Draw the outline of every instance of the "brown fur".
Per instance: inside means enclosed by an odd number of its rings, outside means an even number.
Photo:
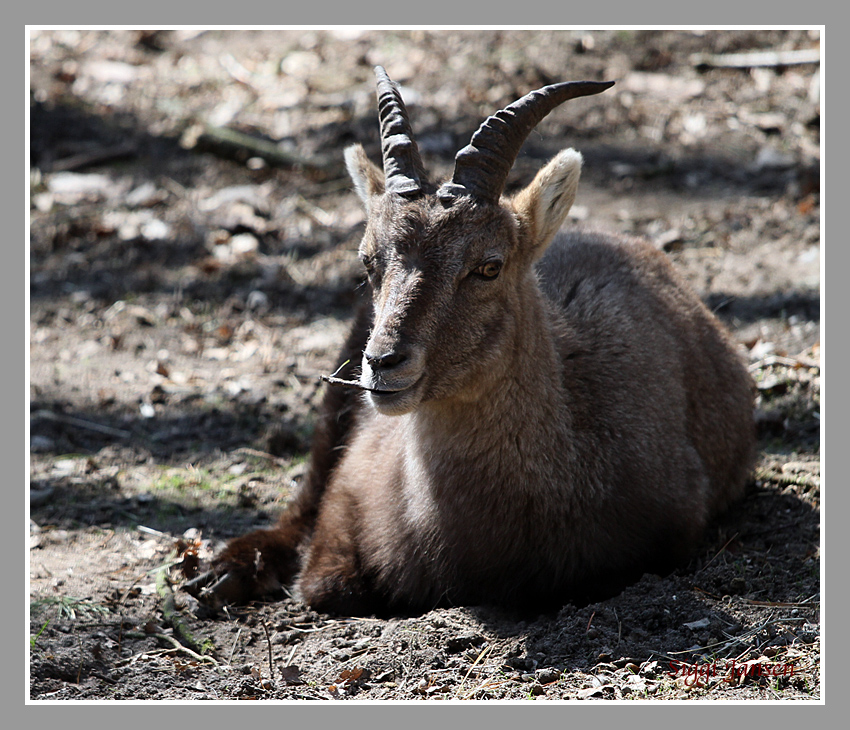
[[[234,539],[215,563],[210,594],[220,600],[246,600],[292,582],[303,599],[316,609],[347,614],[424,610],[442,604],[492,603],[543,607],[613,591],[646,571],[665,571],[686,560],[711,518],[742,494],[754,454],[751,382],[724,330],[662,255],[645,241],[576,230],[556,235],[575,196],[581,158],[571,150],[560,153],[517,198],[493,205],[462,197],[446,207],[431,195],[412,200],[384,194],[382,173],[355,147],[345,157],[369,217],[361,249],[373,285],[372,303],[361,310],[339,361],[352,360],[341,375],[383,392],[366,394],[329,388],[316,431],[308,476],[276,528]]]

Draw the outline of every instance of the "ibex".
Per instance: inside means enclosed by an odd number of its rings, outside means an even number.
[[[329,386],[315,433],[309,472],[277,525],[233,540],[189,590],[212,601],[246,601],[293,583],[297,596],[317,610],[350,615],[424,611],[439,605],[490,604],[546,609],[586,597],[610,595],[645,572],[667,572],[688,559],[710,519],[743,493],[755,452],[751,382],[726,332],[659,251],[644,240],[571,229],[558,233],[576,196],[582,156],[570,148],[559,153],[513,198],[502,197],[507,176],[526,137],[545,115],[568,99],[599,93],[612,82],[564,82],[533,91],[486,120],[456,157],[452,179],[439,186],[428,182],[400,93],[381,67],[377,68],[383,171],[372,164],[359,144],[345,150],[347,166],[368,217],[359,252],[371,286],[371,303],[361,311],[340,357],[339,381],[355,381],[360,391]]]

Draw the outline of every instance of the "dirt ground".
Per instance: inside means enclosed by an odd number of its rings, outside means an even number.
[[[779,52],[817,50],[814,31],[262,31],[59,31],[35,31],[31,37],[30,439],[29,700],[482,700],[820,700],[820,66],[776,57]],[[484,117],[538,86],[567,79],[615,79],[613,90],[556,109],[531,135],[508,186],[525,184],[548,156],[569,145],[583,152],[585,165],[574,221],[646,236],[666,252],[734,333],[757,384],[760,457],[748,497],[712,528],[688,566],[667,577],[648,575],[612,600],[532,617],[471,605],[387,620],[322,616],[293,600],[239,607],[212,616],[181,590],[181,556],[208,560],[228,538],[273,522],[302,473],[322,384],[347,329],[356,287],[364,280],[355,253],[364,217],[341,166],[343,148],[356,140],[380,158],[372,66],[380,62],[402,86],[426,165],[436,175],[450,173],[453,157]],[[737,53],[768,52],[739,64]]]

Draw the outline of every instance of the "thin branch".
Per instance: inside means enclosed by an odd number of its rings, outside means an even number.
[[[763,51],[721,54],[696,54],[691,57],[691,64],[695,66],[706,66],[720,68],[774,67],[805,64],[820,64],[820,48],[814,48],[795,50]]]
[[[93,431],[121,438],[128,438],[132,436],[131,432],[122,429],[118,429],[71,416],[61,414],[57,414],[48,410],[39,410],[32,416],[36,418],[42,418]]]
[[[697,571],[698,573],[706,569],[718,556],[724,552],[729,545],[734,540],[738,537],[739,533],[736,532],[717,552],[704,566]]]
[[[136,156],[138,152],[137,145],[130,143],[126,143],[77,154],[54,161],[49,167],[50,172],[73,171],[83,168],[112,161],[118,159]]]
[[[322,374],[319,375],[320,380],[328,384],[351,389],[355,389],[367,392],[375,392],[382,393],[383,391],[363,386],[359,381],[349,380],[337,377],[340,372],[350,363],[350,360],[345,360],[330,376]]]
[[[228,665],[232,665],[232,660],[239,638],[242,632],[242,627],[240,626],[234,641],[229,657],[228,661]]]
[[[155,633],[150,635],[159,640],[163,641],[172,645],[174,651],[180,653],[184,653],[191,657],[197,661],[204,663],[204,662],[218,665],[218,663],[212,656],[199,654],[191,649],[185,646],[172,636],[165,634]],[[139,656],[147,655],[145,653]]]
[[[263,619],[261,622],[267,639],[269,659],[270,678],[273,684],[276,682],[275,678],[275,674],[273,661],[273,657],[272,644],[266,622]]]
[[[802,602],[787,602],[761,601],[750,599],[741,599],[749,605],[769,607],[810,607],[820,605],[819,602],[810,602],[814,596]]]
[[[289,462],[285,459],[280,458],[272,454],[260,450],[247,447],[241,447],[236,449],[236,453],[239,453],[260,458],[263,458],[273,462],[279,465],[287,465]]]
[[[331,385],[352,389],[355,389],[368,392],[378,392],[373,389],[363,386],[357,381],[352,381],[332,376],[322,374],[319,376],[320,380]]]
[[[166,574],[168,567],[167,565],[160,568],[156,574],[156,589],[162,600],[162,612],[166,621],[180,638],[183,643],[173,640],[178,644],[188,648],[188,652],[197,657],[202,657],[198,652],[198,644],[176,606],[174,596]],[[213,663],[219,663],[213,659]]]
[[[807,358],[801,357],[786,357],[775,355],[770,355],[748,366],[749,372],[754,372],[775,365],[781,365],[797,369],[802,368],[811,368],[820,369],[820,365],[816,362]]]
[[[202,132],[198,138],[197,143],[222,151],[242,152],[249,155],[262,158],[271,165],[286,166],[297,166],[310,169],[333,172],[337,172],[340,167],[339,163],[334,160],[318,156],[308,158],[289,151],[274,142],[258,138],[230,128],[205,125]]]
[[[300,645],[301,644],[295,644],[284,664],[284,668],[289,667],[290,664],[294,656]]]
[[[463,678],[455,694],[455,698],[459,697],[467,680],[475,668],[490,651],[494,645],[491,644],[481,651]]]
[[[721,646],[720,652],[724,651],[732,647],[736,644],[742,644],[748,639],[755,636],[769,626],[777,624],[792,622],[805,622],[809,620],[802,617],[789,617],[771,620],[761,625],[748,630],[742,634],[738,636],[731,637],[727,640],[722,640],[710,643],[700,647],[693,647],[683,650],[669,652],[670,655],[679,655],[702,652]],[[742,656],[752,649],[749,647],[740,655]],[[655,651],[658,655],[666,656],[663,652]]]
[[[776,471],[772,469],[758,467],[755,471],[754,477],[758,480],[775,483],[781,486],[798,486],[806,488],[820,488],[820,477],[812,474],[790,474]]]

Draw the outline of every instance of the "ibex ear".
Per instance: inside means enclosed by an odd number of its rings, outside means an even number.
[[[344,155],[347,168],[357,192],[368,212],[370,205],[370,201],[374,196],[382,194],[385,188],[383,171],[368,159],[364,149],[360,144],[350,146],[346,149]]]
[[[582,163],[582,155],[571,148],[562,151],[540,170],[532,182],[513,199],[513,208],[525,232],[525,245],[531,246],[533,260],[540,257],[563,223],[574,201],[577,191]]]

